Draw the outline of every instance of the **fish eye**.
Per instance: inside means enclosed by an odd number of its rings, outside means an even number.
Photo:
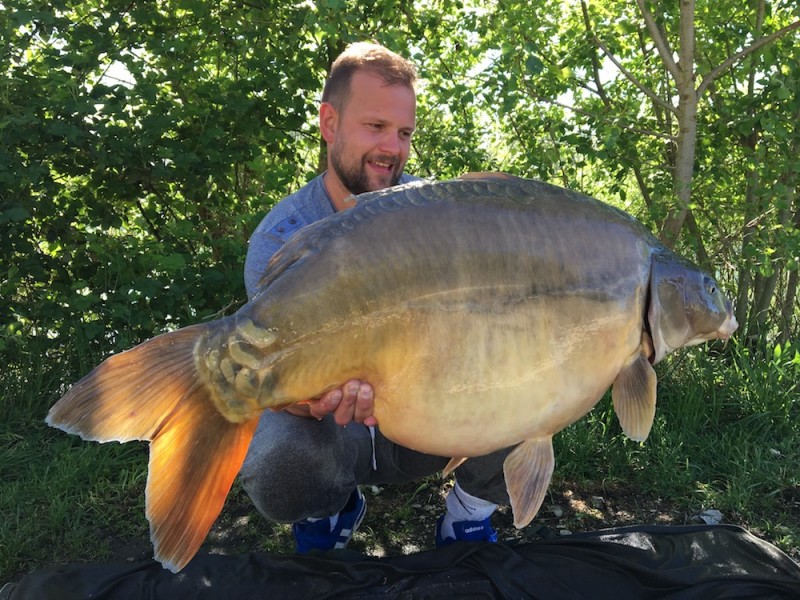
[[[706,277],[705,282],[705,287],[707,292],[712,295],[716,295],[718,291],[718,288],[714,280],[710,279],[711,278]]]

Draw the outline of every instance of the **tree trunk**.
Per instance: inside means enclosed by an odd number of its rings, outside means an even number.
[[[756,220],[758,212],[755,207],[757,201],[755,193],[758,182],[758,175],[754,166],[746,175],[747,186],[745,191],[744,216],[745,224],[743,228],[740,263],[742,266],[739,271],[735,308],[737,321],[744,326],[749,321],[748,309],[750,305],[750,299],[754,296],[752,271],[749,265],[750,261],[747,257],[747,253],[753,245],[752,241],[757,231]],[[751,147],[754,154],[756,149]],[[746,333],[745,328],[741,332]]]
[[[781,312],[779,330],[780,328],[779,342],[785,345],[789,340],[796,339],[800,334],[800,328],[795,316],[796,313],[795,304],[797,296],[796,294],[798,286],[798,269],[791,271],[787,279],[787,287]]]
[[[695,29],[694,22],[695,0],[681,0],[679,29],[680,47],[675,82],[679,98],[677,116],[679,129],[677,144],[675,169],[673,175],[673,187],[677,203],[667,216],[661,231],[661,240],[670,247],[674,245],[683,227],[690,210],[691,197],[697,133],[697,125],[698,95],[695,84],[694,60],[695,46]]]

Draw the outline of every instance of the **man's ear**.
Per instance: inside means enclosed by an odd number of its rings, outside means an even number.
[[[338,126],[339,114],[332,104],[323,101],[320,106],[319,113],[320,129],[323,139],[328,143],[333,143]]]

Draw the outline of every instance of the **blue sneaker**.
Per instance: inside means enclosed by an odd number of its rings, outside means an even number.
[[[457,521],[453,523],[453,528],[456,538],[449,537],[443,538],[441,532],[441,527],[444,519],[444,515],[437,519],[435,531],[435,543],[436,547],[442,547],[460,541],[476,541],[497,542],[497,533],[491,526],[489,517],[482,521]]]
[[[326,550],[345,548],[364,518],[366,510],[366,501],[360,490],[356,487],[345,506],[339,514],[336,524],[331,530],[331,518],[325,518],[312,522],[306,520],[295,523],[292,527],[296,542],[296,553],[305,554],[312,550]]]

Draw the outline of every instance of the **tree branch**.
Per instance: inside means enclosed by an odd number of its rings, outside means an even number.
[[[592,64],[593,79],[597,88],[596,92],[607,107],[612,104],[606,93],[600,77],[600,66],[597,54],[592,52],[591,60]],[[588,8],[585,0],[581,0],[581,9],[583,17],[585,30],[590,40],[597,39],[592,29],[591,22],[588,12]]]
[[[658,105],[671,112],[677,114],[677,108],[666,102],[651,90],[643,84],[615,58],[610,51],[599,38],[593,35],[593,40],[603,52],[625,76],[633,84]]]
[[[637,0],[637,3],[644,19],[648,30],[667,69],[669,71],[676,83],[680,80],[680,71],[673,57],[667,42],[661,33],[652,15],[645,6],[644,0]]]
[[[535,100],[551,106],[562,108],[574,114],[583,116],[592,119],[599,119],[603,116],[595,113],[542,96],[536,93],[528,83],[526,88],[531,98]],[[625,126],[623,129],[637,134],[673,142],[677,141],[677,137],[663,132],[652,130],[647,130],[631,126]],[[599,95],[597,91],[585,85],[580,86],[591,93]],[[581,82],[576,82],[579,86]]]
[[[695,58],[696,38],[695,15],[695,0],[680,0],[678,66],[677,70],[679,77],[676,81],[678,89],[678,94],[682,96],[690,92],[696,96],[693,101],[695,105],[698,97],[695,88]]]
[[[800,28],[800,20],[799,20],[767,36],[761,37],[748,47],[731,56],[703,77],[702,81],[697,90],[698,98],[703,94],[713,81],[721,75],[725,71],[738,61],[775,40],[799,28]]]

